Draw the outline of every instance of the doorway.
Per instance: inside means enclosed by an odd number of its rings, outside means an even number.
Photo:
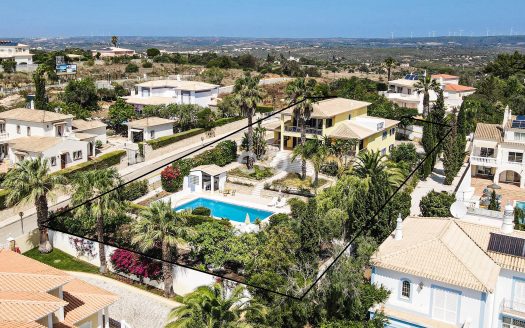
[[[66,154],[62,154],[60,155],[61,159],[61,169],[65,169],[67,161],[67,152]]]

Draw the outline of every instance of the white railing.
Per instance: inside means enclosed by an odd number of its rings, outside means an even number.
[[[497,164],[497,159],[492,157],[491,157],[472,156],[470,158],[472,164],[490,164],[494,165]]]
[[[507,310],[521,312],[525,314],[525,303],[521,302],[518,302],[512,299],[510,299],[504,298],[502,302],[502,309],[503,311]]]
[[[479,216],[482,216],[491,218],[502,219],[503,217],[503,212],[485,209],[483,208],[467,206],[467,213]],[[474,206],[476,206],[475,203]]]

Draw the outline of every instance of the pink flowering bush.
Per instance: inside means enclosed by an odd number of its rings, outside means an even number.
[[[149,278],[151,280],[160,280],[162,277],[161,263],[152,260],[148,258],[126,250],[120,249],[116,249],[112,254],[110,259],[114,269],[117,272],[125,274],[131,274],[137,276],[141,281],[145,278]]]

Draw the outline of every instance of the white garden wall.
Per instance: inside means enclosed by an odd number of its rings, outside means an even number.
[[[99,267],[100,264],[98,252],[98,243],[53,230],[49,230],[49,237],[54,247],[70,255]],[[173,265],[174,278],[173,285],[174,292],[180,295],[184,295],[203,285],[209,285],[215,282],[215,277],[211,275],[176,265]],[[113,271],[111,267],[110,256],[116,248],[111,246],[106,246],[105,248],[109,269]],[[144,283],[157,288],[162,289],[164,283],[144,279]],[[83,244],[82,249],[89,249],[86,253],[75,246],[75,239],[77,245]],[[127,276],[137,281],[140,280],[133,276]]]

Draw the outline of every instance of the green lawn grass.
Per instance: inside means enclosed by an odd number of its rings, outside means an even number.
[[[24,255],[31,258],[61,270],[71,271],[75,271],[99,274],[99,268],[86,262],[78,259],[58,249],[53,249],[52,253],[44,254],[39,252],[38,248],[34,248],[34,249],[27,251]]]

